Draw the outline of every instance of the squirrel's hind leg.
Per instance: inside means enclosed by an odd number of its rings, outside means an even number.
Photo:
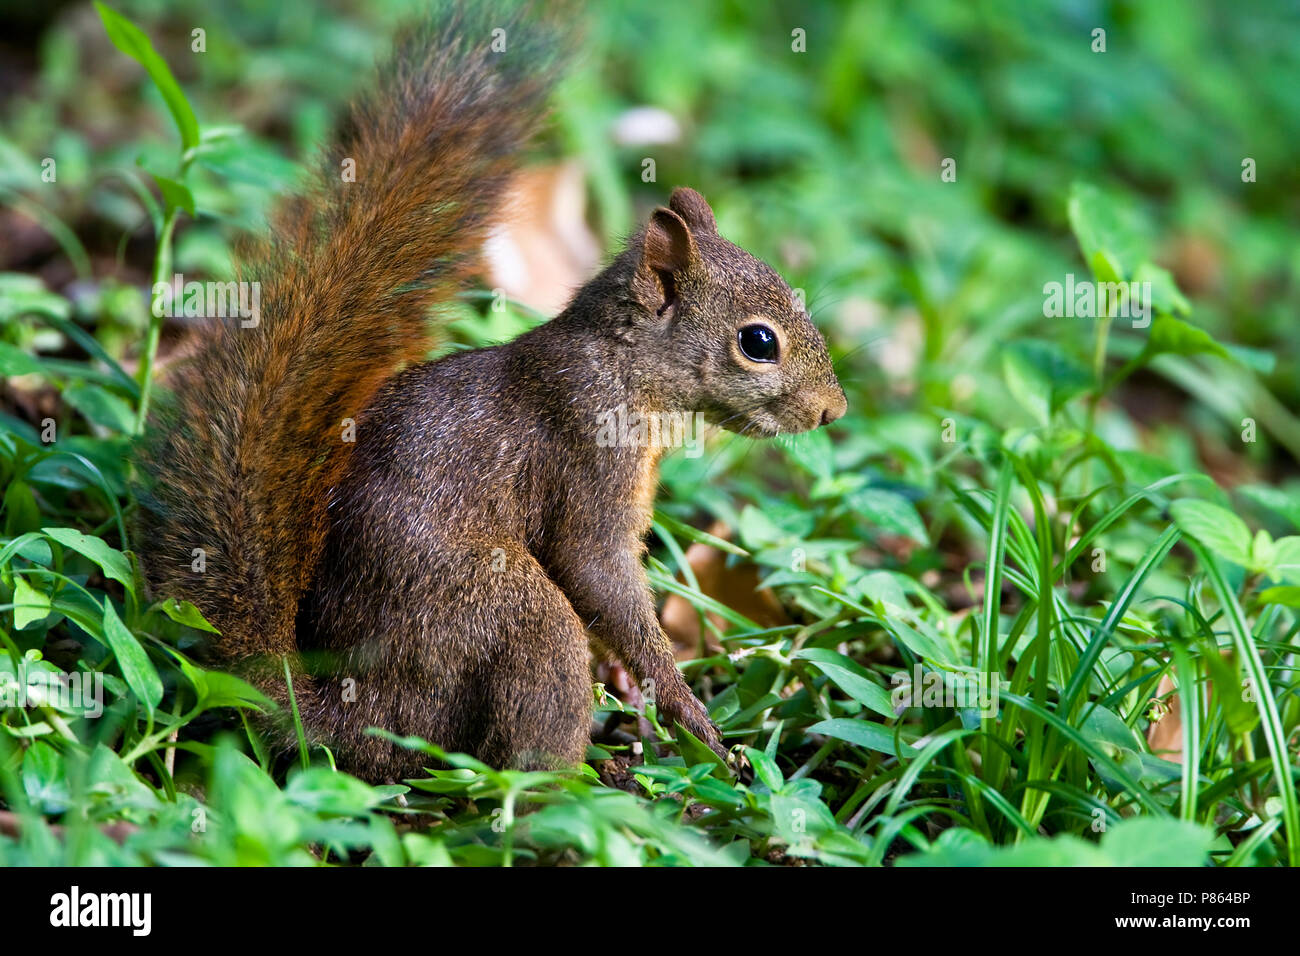
[[[507,556],[506,569],[488,578],[492,593],[485,597],[485,605],[498,610],[501,631],[496,642],[480,717],[483,734],[479,757],[494,766],[524,769],[551,769],[580,763],[590,738],[592,691],[588,640],[585,628],[566,597],[529,553],[522,551]]]

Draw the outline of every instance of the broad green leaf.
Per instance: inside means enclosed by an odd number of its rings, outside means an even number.
[[[156,668],[137,639],[120,619],[111,600],[106,598],[104,602],[103,630],[105,639],[116,658],[124,678],[134,694],[151,714],[161,701],[164,689]]]
[[[1284,518],[1291,523],[1293,527],[1300,529],[1300,494],[1290,493],[1282,489],[1268,485],[1248,485],[1239,487],[1235,490],[1244,497]]]
[[[756,778],[774,792],[778,792],[784,784],[784,778],[776,763],[763,751],[750,747],[745,747],[745,753],[755,771]]]
[[[29,374],[48,375],[47,369],[37,358],[13,345],[5,342],[0,342],[0,375],[7,377],[15,377]]]
[[[821,734],[875,751],[897,756],[894,745],[894,737],[892,728],[868,721],[849,718],[833,718],[821,721],[807,728],[808,733]],[[915,754],[915,749],[904,741],[902,747],[903,755],[910,756]]]
[[[1070,834],[1049,838],[1036,838],[1010,846],[998,847],[955,830],[953,838],[938,840],[931,851],[903,857],[896,862],[902,866],[1010,867],[1196,867],[1205,865],[1214,835],[1209,829],[1190,822],[1147,817],[1137,817],[1116,823],[1106,831],[1099,846]]]
[[[44,741],[35,741],[28,748],[22,759],[20,779],[27,798],[38,812],[50,814],[60,813],[67,809],[71,800],[64,757],[60,752]]]
[[[1213,684],[1218,706],[1231,733],[1238,735],[1251,732],[1259,723],[1260,715],[1246,693],[1246,686],[1243,680],[1238,659],[1235,653],[1222,655],[1215,650],[1202,655]]]
[[[1217,555],[1244,567],[1250,567],[1252,540],[1249,529],[1238,516],[1224,508],[1204,501],[1193,499],[1180,499],[1172,503],[1170,510],[1176,524],[1184,533],[1194,537]]]
[[[1131,728],[1116,714],[1107,708],[1097,705],[1090,708],[1081,730],[1093,742],[1107,745],[1118,750],[1124,749],[1135,750],[1142,745],[1135,731]]]
[[[283,792],[295,804],[321,814],[349,816],[361,815],[389,798],[389,794],[372,787],[354,777],[322,768],[314,768],[295,774]]]
[[[795,791],[773,794],[770,802],[775,836],[787,845],[791,855],[815,857],[817,840],[836,827],[836,821],[825,804],[812,793]],[[802,780],[795,783],[812,783],[812,781]]]
[[[1294,585],[1269,587],[1260,592],[1259,598],[1261,602],[1268,604],[1279,604],[1291,607],[1300,607],[1300,586]]]
[[[193,628],[213,633],[220,634],[219,630],[205,619],[199,609],[191,603],[173,598],[168,598],[158,603],[158,607],[170,618],[175,621]]]
[[[195,217],[195,202],[192,193],[188,187],[177,181],[153,174],[154,179],[158,186],[168,209],[177,208],[182,209],[192,217]]]
[[[41,522],[43,517],[31,486],[26,481],[13,481],[3,497],[4,524],[6,532],[15,535],[34,532]]]
[[[131,434],[134,421],[134,414],[130,406],[125,401],[100,386],[86,383],[75,383],[64,388],[63,396],[66,401],[92,423],[125,434]]]
[[[782,438],[780,442],[786,454],[805,471],[817,479],[830,479],[833,471],[832,460],[832,445],[829,435],[825,429],[816,430]]]
[[[1232,355],[1205,330],[1168,315],[1159,315],[1153,322],[1143,354],[1148,358],[1165,353],[1169,353],[1186,356],[1205,353],[1231,359]]]
[[[1145,259],[1144,244],[1139,223],[1126,205],[1091,184],[1076,181],[1072,184],[1068,201],[1069,220],[1084,259],[1101,281],[1116,281],[1129,278],[1139,263]]]
[[[1010,344],[1002,352],[1003,374],[1012,395],[1040,424],[1047,424],[1054,413],[1072,398],[1086,391],[1092,385],[1092,376],[1084,366],[1070,357],[1060,347],[1048,342],[1027,340]]]
[[[792,537],[789,533],[777,525],[759,509],[747,504],[740,514],[737,530],[741,539],[747,548],[754,550],[775,544],[787,542]]]
[[[203,696],[200,703],[204,708],[227,707],[249,707],[264,711],[276,710],[276,705],[259,690],[240,678],[220,671],[204,671],[203,676]]]
[[[52,565],[52,553],[48,543],[41,534],[33,532],[28,532],[9,541],[0,550],[0,568],[4,568],[15,554],[24,559],[47,568]]]
[[[1277,367],[1278,352],[1259,348],[1248,347],[1225,342],[1221,343],[1231,358],[1245,367],[1264,376],[1271,375]]]
[[[14,580],[14,627],[21,630],[30,624],[43,619],[51,612],[50,595],[32,588],[23,575],[17,575]]]
[[[893,573],[882,571],[873,571],[864,574],[851,584],[851,592],[856,596],[860,596],[884,608],[907,609],[909,605],[904,589]]]
[[[852,493],[846,500],[849,507],[886,531],[903,535],[923,544],[929,544],[928,535],[917,509],[910,499],[897,492],[879,488],[865,488]]]
[[[720,774],[725,774],[725,765],[719,756],[709,747],[684,726],[676,725],[678,743],[682,756],[688,765],[701,764],[708,764],[714,767],[716,772]]]
[[[157,794],[136,775],[117,753],[100,742],[91,755],[87,776],[91,783],[92,793],[101,800],[110,799],[115,807],[131,806],[149,809],[157,808],[160,802]]]
[[[66,547],[83,555],[98,565],[107,577],[120,582],[129,592],[134,593],[134,582],[129,561],[124,553],[113,548],[101,539],[70,528],[47,528],[42,529],[44,534]]]
[[[919,616],[913,619],[916,626],[914,627],[896,617],[889,619],[886,623],[889,631],[914,654],[919,658],[943,666],[951,667],[957,664],[942,637]]]
[[[829,649],[819,648],[802,649],[792,655],[793,659],[807,661],[812,664],[849,696],[882,716],[895,717],[889,693],[872,679],[864,668],[845,655]]]
[[[1271,536],[1267,531],[1261,528],[1257,530],[1251,546],[1251,560],[1248,566],[1253,570],[1267,570],[1273,568],[1275,561],[1275,555],[1276,547]]]
[[[1132,281],[1141,283],[1150,282],[1150,305],[1157,314],[1188,315],[1191,311],[1191,305],[1178,288],[1173,276],[1166,270],[1148,261],[1144,261],[1138,265],[1132,277]]]
[[[71,313],[71,304],[66,298],[47,289],[42,279],[36,276],[19,273],[0,273],[0,322],[31,314],[64,319]]]
[[[1287,536],[1272,542],[1271,559],[1266,570],[1291,582],[1300,584],[1300,536]]]
[[[1214,837],[1213,830],[1191,822],[1149,817],[1133,817],[1115,825],[1102,837],[1102,849],[1111,865],[1121,867],[1185,867],[1204,866]]]

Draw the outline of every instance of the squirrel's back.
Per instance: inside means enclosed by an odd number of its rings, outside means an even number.
[[[452,4],[400,37],[372,92],[356,104],[326,153],[317,181],[274,219],[271,238],[242,250],[240,279],[261,284],[261,314],[255,326],[243,327],[238,319],[210,321],[194,354],[174,369],[152,417],[137,460],[143,480],[137,542],[154,593],[192,601],[221,632],[216,647],[228,660],[267,662],[267,674],[280,670],[279,657],[295,653],[295,614],[323,550],[329,497],[348,461],[345,421],[360,419],[380,387],[404,365],[421,359],[433,344],[429,310],[457,293],[496,214],[519,154],[542,116],[554,71],[553,31],[546,24],[509,15],[492,4]],[[356,181],[340,175],[347,159]],[[506,50],[493,50],[496,37],[505,38]]]

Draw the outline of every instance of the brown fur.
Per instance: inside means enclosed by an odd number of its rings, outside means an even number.
[[[334,747],[344,768],[375,780],[416,774],[424,758],[364,732],[371,725],[420,736],[498,765],[542,766],[581,760],[589,726],[588,632],[652,689],[661,714],[724,753],[717,731],[677,670],[641,567],[660,450],[631,443],[606,448],[596,441],[601,413],[621,407],[640,412],[695,412],[737,432],[766,435],[811,428],[842,415],[845,403],[820,335],[774,271],[720,237],[704,197],[683,188],[559,316],[513,342],[395,371],[428,346],[423,309],[455,288],[522,140],[541,109],[542,79],[509,76],[453,23],[426,49],[406,49],[379,96],[357,114],[349,154],[374,171],[365,190],[312,197],[294,207],[326,209],[315,226],[292,229],[273,256],[277,305],[258,330],[222,327],[176,383],[177,403],[157,427],[154,456],[145,460],[156,491],[146,515],[145,556],[155,588],[193,601],[223,630],[222,651],[246,667],[301,653],[314,680],[299,696],[309,734]],[[758,318],[778,332],[781,361],[754,363],[740,353],[736,332]],[[357,443],[350,456],[338,440],[341,418],[357,418]],[[190,548],[209,547],[208,574],[189,572]],[[429,282],[418,291],[394,291],[421,275]]]

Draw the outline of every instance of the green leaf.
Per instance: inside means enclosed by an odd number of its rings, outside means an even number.
[[[681,724],[676,724],[677,738],[681,754],[687,765],[708,764],[714,767],[715,772],[725,776],[725,765],[719,756],[707,745]]]
[[[1207,828],[1190,822],[1148,817],[1137,817],[1116,823],[1103,835],[1100,847],[1070,834],[1049,838],[1035,838],[1005,848],[971,838],[970,831],[952,830],[953,837],[941,838],[929,852],[901,857],[896,865],[908,866],[1007,867],[1195,867],[1205,865],[1215,834]]]
[[[1135,731],[1131,728],[1116,714],[1107,708],[1098,705],[1091,708],[1081,730],[1087,738],[1095,743],[1108,745],[1116,750],[1135,750],[1142,745]]]
[[[27,798],[37,811],[49,814],[60,813],[67,809],[71,799],[64,756],[44,741],[35,741],[23,756],[20,778]]]
[[[118,49],[141,64],[160,93],[172,114],[181,136],[183,150],[187,150],[199,144],[199,126],[192,109],[166,63],[156,52],[147,36],[127,18],[96,0],[95,4],[110,40]]]
[[[872,571],[864,574],[851,584],[851,592],[869,601],[884,611],[888,611],[891,607],[895,609],[907,609],[909,605],[904,589],[894,573],[883,571]]]
[[[1272,545],[1269,564],[1263,569],[1274,575],[1279,576],[1291,582],[1300,583],[1300,536],[1288,536],[1276,540]]]
[[[3,498],[3,510],[5,514],[5,531],[11,534],[30,533],[38,527],[43,517],[31,486],[25,481],[13,481]]]
[[[136,807],[157,808],[160,802],[156,793],[138,777],[117,753],[100,742],[91,755],[87,777],[91,782],[92,792],[101,799],[111,798],[116,805],[127,803]]]
[[[1300,586],[1288,585],[1271,587],[1263,590],[1259,595],[1260,602],[1267,604],[1279,604],[1290,607],[1300,607]]]
[[[917,509],[910,499],[900,493],[880,488],[865,488],[852,493],[846,500],[849,507],[886,531],[905,536],[923,544],[929,544],[928,535]]]
[[[219,630],[205,619],[199,609],[191,603],[173,598],[168,598],[158,603],[157,607],[172,620],[187,626],[212,633],[220,634]]]
[[[14,578],[14,627],[20,630],[32,623],[43,619],[52,611],[49,595],[31,587],[24,576],[19,575]]]
[[[254,687],[239,677],[219,671],[204,671],[203,676],[204,689],[199,703],[203,708],[230,707],[249,707],[263,711],[272,711],[276,709],[276,704]]]
[[[46,375],[47,371],[44,365],[33,356],[15,346],[5,342],[0,342],[0,375],[7,377],[13,377],[30,374]]]
[[[796,537],[777,524],[761,510],[751,505],[746,505],[739,517],[737,524],[737,531],[745,546],[752,550],[758,550],[768,546],[787,543]]]
[[[1150,282],[1150,306],[1158,314],[1188,315],[1191,311],[1191,305],[1178,288],[1173,276],[1166,270],[1148,261],[1143,261],[1136,269],[1132,277],[1133,282]]]
[[[1039,424],[1047,424],[1054,413],[1071,398],[1086,391],[1092,385],[1092,377],[1086,367],[1070,357],[1059,347],[1049,342],[1026,340],[1008,345],[1002,352],[1003,374],[1012,395]]]
[[[126,402],[117,396],[97,385],[82,383],[74,383],[64,389],[63,396],[66,401],[92,423],[124,434],[131,434],[134,423],[134,412]]]
[[[349,775],[315,767],[296,774],[286,787],[284,793],[293,803],[317,813],[329,816],[353,816],[360,815],[389,799],[389,794],[378,790]]]
[[[1261,528],[1257,530],[1251,546],[1251,559],[1248,567],[1257,571],[1267,571],[1274,567],[1276,546],[1271,536],[1267,531]]]
[[[845,655],[829,649],[810,648],[801,650],[792,655],[792,659],[808,661],[850,697],[882,716],[891,718],[895,716],[889,693],[872,679],[864,668]]]
[[[751,747],[745,747],[745,753],[753,768],[757,779],[775,793],[779,791],[784,784],[784,778],[777,764],[764,752]]]
[[[880,724],[863,720],[847,718],[834,718],[821,721],[807,728],[808,733],[821,734],[872,750],[896,756],[900,756],[895,750],[893,729]],[[902,746],[902,755],[911,756],[917,753],[913,747],[904,742]]]
[[[1243,366],[1263,376],[1272,375],[1277,365],[1277,352],[1264,349],[1242,346],[1230,343],[1221,343],[1231,358]]]
[[[940,633],[922,617],[917,616],[912,619],[915,627],[897,617],[892,617],[886,621],[887,629],[917,657],[943,667],[954,667],[957,663]]]
[[[168,209],[177,208],[182,209],[193,218],[195,214],[195,202],[192,193],[188,187],[177,181],[153,174],[154,179],[158,186]]]
[[[65,318],[71,313],[71,304],[66,298],[47,289],[40,277],[18,273],[0,273],[0,321],[14,320],[24,315],[38,315],[48,318]]]
[[[1176,524],[1185,533],[1195,538],[1216,554],[1243,567],[1249,567],[1251,563],[1252,538],[1248,527],[1238,516],[1224,508],[1204,501],[1193,499],[1181,499],[1172,503],[1170,510]]]
[[[101,539],[70,528],[47,528],[42,529],[43,533],[64,546],[85,556],[101,568],[106,577],[118,581],[131,593],[135,592],[134,582],[129,561],[124,553],[111,547]]]
[[[44,537],[34,532],[29,532],[13,539],[0,548],[0,568],[4,567],[15,554],[33,563],[49,568],[52,564],[52,553],[48,544]]]
[[[1251,702],[1244,699],[1244,684],[1238,659],[1235,652],[1224,656],[1215,647],[1203,655],[1208,672],[1213,684],[1218,706],[1231,733],[1239,735],[1251,732],[1258,725],[1259,715]]]
[[[1214,834],[1209,828],[1186,821],[1148,817],[1134,817],[1120,822],[1111,828],[1102,839],[1102,849],[1113,867],[1192,867],[1205,865]]]
[[[111,600],[106,598],[104,602],[103,631],[105,639],[112,650],[128,686],[151,715],[162,699],[164,689],[156,668],[137,639],[120,619]]]
[[[1194,545],[1194,550],[1218,598],[1231,634],[1237,657],[1242,661],[1252,686],[1252,695],[1260,720],[1260,724],[1269,750],[1286,825],[1288,861],[1291,866],[1300,866],[1300,800],[1293,782],[1287,736],[1256,641],[1233,588],[1229,585],[1215,559],[1203,546]],[[1212,653],[1205,656],[1207,661],[1219,655]]]
[[[1293,527],[1300,529],[1300,496],[1269,485],[1260,485],[1239,486],[1236,491],[1249,500],[1289,521]]]
[[[1071,187],[1068,203],[1069,220],[1083,257],[1100,281],[1116,281],[1129,278],[1140,262],[1145,259],[1144,244],[1139,223],[1126,206],[1094,186],[1083,182],[1074,182]]]
[[[1231,360],[1231,354],[1206,331],[1185,321],[1166,315],[1158,315],[1153,323],[1142,355],[1147,359],[1165,353],[1181,355],[1210,354]]]
[[[818,479],[829,479],[832,475],[832,447],[830,438],[825,428],[784,437],[778,440],[788,456],[809,474]]]

